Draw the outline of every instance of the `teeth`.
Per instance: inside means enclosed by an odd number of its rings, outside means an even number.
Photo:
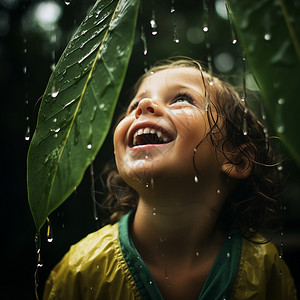
[[[160,131],[153,128],[145,127],[147,128],[141,128],[136,131],[133,136],[133,146],[135,146],[137,144],[136,137],[141,135],[144,134],[156,134],[158,138],[162,141],[166,143],[170,141],[171,140]]]

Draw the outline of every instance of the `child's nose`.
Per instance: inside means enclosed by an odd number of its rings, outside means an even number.
[[[145,114],[157,115],[157,116],[162,114],[162,111],[159,105],[152,100],[148,98],[144,98],[146,99],[142,99],[139,103],[135,113],[135,117],[138,118],[142,115]]]

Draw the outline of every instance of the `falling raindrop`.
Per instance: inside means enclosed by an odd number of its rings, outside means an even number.
[[[146,37],[144,30],[144,28],[145,27],[141,26],[141,31],[140,38],[142,42],[143,48],[143,54],[146,55],[147,55],[148,51],[148,49]]]
[[[283,245],[284,245],[282,241],[280,242],[279,251],[279,258],[282,259],[283,257]]]
[[[243,123],[243,134],[245,137],[248,133],[248,126],[246,117],[246,113],[244,116]]]
[[[157,35],[158,32],[157,27],[156,18],[154,8],[152,11],[152,16],[150,21],[151,31],[151,32],[153,36]]]
[[[171,0],[171,9],[170,11],[172,15],[173,31],[173,41],[178,44],[180,41],[177,31],[177,27],[175,17],[174,15],[175,11],[175,6],[174,4],[175,0]]]
[[[37,259],[36,267],[34,275],[35,289],[35,293],[36,299],[39,299],[38,294],[38,283],[39,285],[38,273],[39,267],[40,269],[43,265],[41,258],[41,239],[39,231],[35,236],[35,244]]]
[[[283,165],[281,164],[280,163],[277,167],[278,172],[279,171],[282,171],[283,169]]]
[[[265,33],[264,36],[264,40],[269,41],[271,40],[272,36],[270,33]]]
[[[94,172],[94,168],[93,163],[92,161],[90,167],[91,185],[91,194],[93,206],[93,217],[96,224],[98,228],[98,220],[99,220],[97,208],[97,203],[95,195],[95,185]]]
[[[233,23],[231,18],[230,9],[229,9],[227,1],[226,2],[225,4],[227,12],[227,16],[229,23],[231,31],[231,36],[232,44],[235,45],[236,45],[238,41],[235,31],[235,27],[234,29]]]
[[[30,127],[28,124],[25,134],[25,141],[29,141],[30,139]]]
[[[156,208],[154,206],[152,213],[153,216],[156,216],[157,215]]]
[[[282,116],[282,110],[285,103],[285,99],[283,98],[279,98],[277,102],[276,111],[276,115],[277,123],[276,121],[277,127],[276,129],[278,133],[283,133],[285,130],[285,128]]]
[[[49,242],[49,243],[53,242],[53,233],[51,223],[49,218],[47,218],[47,242]]]

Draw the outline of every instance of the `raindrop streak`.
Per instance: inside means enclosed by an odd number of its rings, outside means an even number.
[[[171,0],[171,7],[170,11],[172,15],[173,31],[173,41],[178,44],[180,41],[179,37],[178,36],[177,30],[175,17],[174,14],[176,10],[175,11],[175,7],[174,4],[175,0]]]
[[[34,275],[35,289],[35,295],[37,300],[39,299],[38,292],[38,286],[39,282],[38,277],[38,272],[39,268],[43,266],[43,264],[41,258],[41,240],[40,233],[36,233],[35,238],[35,243],[37,258],[37,262],[35,271]]]
[[[212,76],[212,61],[211,48],[210,43],[208,38],[209,26],[209,14],[208,7],[206,1],[207,0],[203,0],[203,19],[204,17],[203,25],[202,29],[203,29],[205,39],[205,43],[207,59],[208,73],[210,77],[211,78]],[[213,83],[211,79],[210,79],[209,80],[209,84],[212,85]]]
[[[227,1],[226,1],[225,5],[226,7],[228,20],[230,25],[231,32],[232,44],[235,45],[236,45],[238,41],[235,31],[232,21],[232,20],[230,16],[230,9],[229,9]]]
[[[95,194],[95,187],[94,170],[93,163],[92,161],[90,166],[91,184],[91,195],[93,203],[93,217],[96,223],[96,224],[98,228],[98,220],[99,220],[97,208],[97,204]]]
[[[276,121],[277,127],[276,129],[278,133],[283,133],[285,130],[284,121],[283,123],[282,113],[283,107],[285,103],[285,99],[283,98],[279,98],[277,102],[276,111]]]
[[[141,26],[141,31],[140,38],[142,42],[143,48],[143,54],[146,55],[147,55],[148,51],[148,49],[146,37],[144,30],[144,28],[145,27]]]
[[[53,233],[51,223],[49,218],[47,217],[46,221],[47,219],[47,242],[51,243],[52,241],[53,243]]]
[[[25,141],[29,141],[30,139],[30,131],[31,133],[30,126],[29,109],[28,90],[28,68],[26,64],[23,68],[25,88],[25,111],[26,115],[25,120],[25,125],[26,129],[25,134]],[[24,60],[26,63],[27,59],[27,39],[25,38],[23,39],[24,49]]]
[[[243,88],[243,95],[241,101],[243,102],[244,106],[244,111],[243,128],[243,135],[245,135],[245,137],[248,133],[247,114],[248,110],[247,103],[247,98],[246,81],[246,59],[244,53],[243,54],[242,58],[243,72],[242,76]]]

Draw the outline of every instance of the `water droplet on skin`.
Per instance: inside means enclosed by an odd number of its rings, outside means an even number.
[[[198,177],[196,175],[194,178],[195,183],[198,183]]]

